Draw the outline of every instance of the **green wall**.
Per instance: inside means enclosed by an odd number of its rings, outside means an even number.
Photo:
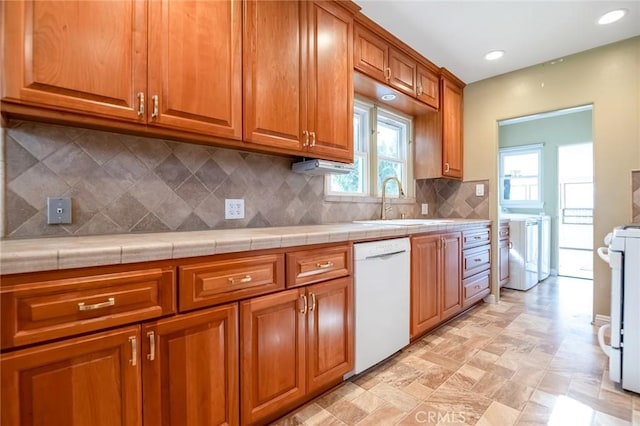
[[[503,148],[540,143],[544,143],[543,154],[543,187],[544,213],[551,216],[551,268],[557,271],[558,251],[558,205],[559,201],[558,174],[558,147],[564,145],[593,142],[592,127],[592,110],[584,111],[517,123],[499,126],[499,147]],[[542,210],[520,209],[511,208],[508,212],[517,213],[526,213],[539,214]]]

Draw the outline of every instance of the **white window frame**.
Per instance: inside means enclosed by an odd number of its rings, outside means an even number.
[[[377,133],[377,123],[380,117],[399,122],[404,124],[404,131],[403,138],[407,142],[400,147],[402,156],[403,172],[399,177],[403,186],[405,197],[396,202],[403,202],[411,203],[415,202],[415,182],[413,176],[412,146],[413,124],[412,117],[393,110],[385,106],[380,107],[366,100],[356,99],[354,103],[354,115],[361,115],[361,127],[360,132],[364,138],[362,151],[358,151],[358,145],[354,140],[354,158],[360,156],[363,161],[363,174],[364,180],[362,193],[351,193],[331,191],[331,175],[325,175],[325,194],[330,200],[335,197],[336,201],[350,201],[361,202],[365,201],[379,202],[382,194],[378,186],[378,174]],[[399,198],[393,194],[386,194],[390,198]],[[396,158],[388,158],[389,161],[398,162]]]
[[[542,209],[544,206],[544,198],[543,187],[544,183],[543,176],[543,152],[544,144],[540,143],[513,147],[503,148],[499,149],[499,190],[501,207],[510,208],[523,208]],[[504,170],[504,157],[512,154],[536,154],[538,157],[538,171],[537,176],[524,176],[527,177],[536,177],[538,181],[538,198],[535,200],[505,200],[504,195],[504,183],[505,179]]]

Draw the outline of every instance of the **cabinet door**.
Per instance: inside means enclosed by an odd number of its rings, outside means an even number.
[[[149,84],[147,104],[147,117],[151,124],[235,139],[242,139],[242,6],[240,0],[208,1],[179,1],[164,0],[149,2],[150,25],[149,38]]]
[[[389,53],[389,57],[390,77],[389,84],[393,87],[413,97],[416,97],[416,72],[417,64],[415,60],[401,52],[393,48],[390,48]]]
[[[442,156],[443,176],[462,179],[463,175],[463,124],[462,120],[463,108],[463,98],[462,89],[445,78],[442,78],[442,103],[441,107],[442,115],[442,137],[443,149]]]
[[[417,99],[436,109],[439,109],[439,78],[436,73],[426,68],[425,66],[418,64],[417,69],[417,80],[416,95]]]
[[[245,1],[243,50],[244,96],[244,140],[249,142],[287,150],[298,151],[302,149],[301,141],[304,141],[303,131],[307,129],[306,105],[307,101],[306,83],[301,82],[304,75],[304,61],[306,34],[302,27],[303,14],[307,6],[305,2],[291,1],[253,1]]]
[[[237,304],[232,304],[158,321],[143,327],[142,356],[144,396],[144,424],[148,426],[191,425],[239,425],[238,380],[238,315]]]
[[[240,366],[241,384],[241,424],[251,424],[271,419],[285,411],[305,395],[306,384],[305,377],[306,353],[306,297],[303,290],[294,289],[244,301],[240,305],[241,337],[241,362]]]
[[[313,132],[308,150],[316,157],[348,162],[353,162],[353,36],[353,16],[337,4],[328,2],[310,2],[307,17],[308,38],[306,51],[309,101],[308,106],[308,128]]]
[[[442,285],[442,311],[441,319],[444,320],[458,313],[462,308],[462,296],[461,281],[462,277],[461,270],[461,242],[462,238],[460,232],[456,232],[441,235],[443,240],[441,253],[442,269],[441,281]]]
[[[308,393],[342,380],[343,375],[352,370],[354,361],[353,292],[353,285],[351,276],[325,282],[308,287],[308,301],[309,305],[308,320],[308,361],[307,372]]]
[[[354,30],[354,68],[377,80],[387,82],[388,78],[387,69],[389,65],[388,57],[389,47],[387,43],[382,39],[359,25],[355,23]]]
[[[96,115],[137,121],[145,119],[138,116],[138,93],[146,91],[147,35],[146,10],[147,2],[139,0],[126,0],[114,2],[90,2],[78,0],[60,1],[41,1],[3,1],[4,13],[3,27],[5,55],[3,65],[5,74],[3,99]]]
[[[501,287],[508,282],[510,277],[509,264],[509,249],[510,243],[508,239],[506,240],[500,240],[498,244],[499,270],[499,281]]]
[[[440,319],[440,302],[439,277],[440,273],[439,256],[440,247],[442,243],[440,235],[430,235],[412,238],[411,265],[411,338],[416,337],[439,323]]]
[[[140,359],[137,347],[139,340],[139,327],[132,326],[116,330],[39,346],[2,355],[1,359],[2,403],[1,422],[3,426],[38,425],[58,426],[79,425],[103,426],[124,425],[141,425],[141,390],[139,368]]]

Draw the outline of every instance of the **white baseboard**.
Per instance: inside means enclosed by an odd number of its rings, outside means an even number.
[[[599,314],[596,314],[595,320],[593,321],[593,325],[599,327],[603,325],[611,323],[610,322],[610,316],[603,315]]]

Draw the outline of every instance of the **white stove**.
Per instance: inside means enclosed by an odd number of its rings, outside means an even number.
[[[600,346],[609,357],[610,380],[621,384],[622,388],[633,392],[640,393],[640,223],[617,227],[604,239],[608,247],[602,247],[598,249],[599,256],[611,266],[611,323],[600,328],[598,335]],[[611,339],[609,347],[604,344],[604,334],[609,327],[611,331]]]

